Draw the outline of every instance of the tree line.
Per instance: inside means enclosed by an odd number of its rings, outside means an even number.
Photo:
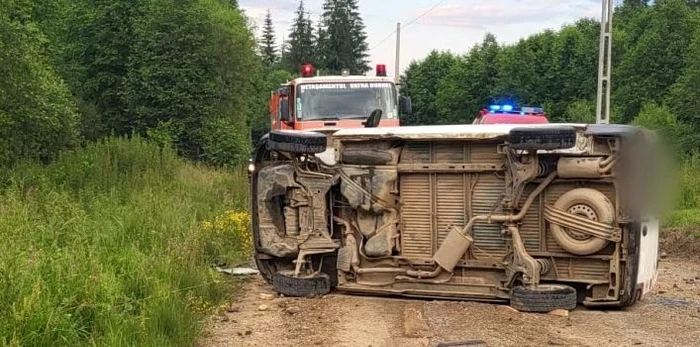
[[[268,67],[280,68],[293,74],[299,71],[302,64],[311,64],[324,73],[331,74],[338,74],[344,69],[348,69],[350,73],[361,74],[369,71],[367,35],[363,21],[359,11],[357,0],[325,0],[322,8],[323,12],[315,25],[305,7],[304,1],[300,0],[288,34],[279,48],[277,42],[270,11],[268,10],[264,21],[260,43],[260,52],[263,60]]]
[[[368,71],[366,35],[356,0],[326,0],[318,25],[313,24],[301,1],[288,37],[282,47],[278,48],[269,15],[260,39],[255,37],[253,24],[234,0],[62,0],[46,1],[24,0],[0,0],[0,162],[0,167],[11,166],[23,160],[51,161],[62,151],[110,136],[129,136],[137,134],[174,148],[184,157],[217,165],[234,165],[247,161],[253,140],[269,129],[268,102],[270,91],[298,73],[301,63],[311,63],[330,73],[347,67],[356,73]]]
[[[235,165],[247,160],[252,140],[269,130],[268,102],[271,90],[298,74],[301,64],[311,63],[324,73],[337,73],[346,68],[357,74],[368,71],[366,33],[356,0],[325,0],[320,17],[314,23],[301,0],[285,40],[278,40],[269,13],[257,38],[250,20],[234,0],[59,0],[43,2],[30,0],[0,0],[0,168],[25,160],[51,161],[59,152],[107,137],[138,134],[176,149],[184,157],[217,165]],[[594,122],[599,25],[595,19],[582,19],[559,30],[548,30],[508,45],[500,44],[492,34],[463,54],[436,51],[409,66],[402,76],[402,93],[413,97],[414,113],[403,118],[404,124],[468,123],[488,103],[501,100],[544,106],[553,121]],[[700,4],[690,0],[628,0],[616,9],[613,38],[613,122],[635,123],[662,129],[688,151],[700,150],[700,21]]]
[[[557,31],[548,30],[521,40],[513,44],[499,44],[495,36],[488,33],[482,41],[463,54],[433,51],[424,59],[411,63],[402,77],[402,92],[413,98],[414,114],[403,117],[404,124],[439,124],[470,123],[482,108],[493,102],[511,102],[522,105],[539,105],[544,107],[552,121],[594,123],[595,119],[600,23],[593,19],[582,19]],[[687,152],[700,149],[700,61],[700,2],[684,0],[626,0],[616,9],[613,32],[612,123],[634,123],[658,129],[664,132]]]
[[[26,0],[0,0],[0,62],[0,165],[10,165],[24,159],[51,160],[60,151],[109,136],[145,135],[176,148],[183,156],[216,164],[238,163],[245,160],[250,147],[248,129],[249,119],[260,114],[263,110],[254,97],[260,87],[261,64],[256,51],[256,41],[250,30],[248,21],[234,2],[222,0],[58,0],[45,2]]]

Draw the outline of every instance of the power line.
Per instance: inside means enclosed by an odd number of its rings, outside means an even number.
[[[383,43],[393,36],[396,32],[396,30],[394,30],[372,47],[370,50],[371,51],[375,49],[381,45]]]
[[[434,10],[439,6],[447,0],[440,0],[434,5],[430,8],[417,17],[410,21],[402,27],[404,27],[404,28],[409,26],[415,23],[423,17],[428,14]]]
[[[408,22],[404,25],[403,24],[402,28],[405,28],[413,24],[414,24],[423,17],[431,12],[446,1],[447,0],[440,0],[431,7],[418,16]],[[385,42],[395,34],[396,34],[396,30],[394,30],[390,33],[371,48],[370,51],[371,51],[377,48],[382,44]]]

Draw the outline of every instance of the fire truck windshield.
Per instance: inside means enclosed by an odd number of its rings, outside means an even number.
[[[302,84],[298,86],[296,105],[296,115],[298,120],[343,119],[366,118],[376,109],[382,110],[384,118],[391,119],[397,117],[397,110],[395,89],[393,84],[388,82],[365,83],[361,82],[353,82],[349,83],[318,83]]]

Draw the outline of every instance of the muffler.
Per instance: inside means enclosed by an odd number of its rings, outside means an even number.
[[[435,254],[433,258],[439,266],[448,272],[452,272],[472,244],[473,240],[471,236],[463,234],[462,230],[453,226],[451,230]]]

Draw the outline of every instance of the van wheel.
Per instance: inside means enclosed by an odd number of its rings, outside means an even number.
[[[300,275],[300,277],[294,277],[294,270],[284,270],[278,272],[273,275],[272,280],[273,287],[275,291],[286,296],[295,297],[321,296],[330,293],[330,278],[327,274],[317,272],[310,275]]]
[[[324,152],[327,147],[327,138],[325,134],[314,132],[288,131],[270,131],[267,143],[267,149],[270,150],[300,154],[316,154]]]
[[[610,201],[604,194],[597,190],[589,188],[579,188],[568,191],[564,194],[555,202],[554,207],[560,210],[587,218],[599,222],[611,225],[614,219],[614,207]],[[555,224],[551,224],[551,229],[552,235],[558,244],[566,251],[578,255],[589,255],[600,251],[606,247],[608,240],[577,232],[560,226]]]
[[[529,312],[550,312],[557,309],[571,310],[575,308],[577,304],[577,295],[576,291],[573,287],[562,285],[548,285],[542,284],[534,288],[530,288],[523,286],[516,286],[511,291],[511,298],[510,305],[518,311]]]
[[[255,259],[256,265],[259,271],[261,276],[267,283],[272,284],[272,279],[273,275],[277,272],[277,266],[274,261],[265,259],[260,259],[256,254]]]
[[[509,133],[508,140],[511,148],[518,150],[547,150],[566,149],[574,147],[576,143],[576,133],[574,128],[570,127],[559,126],[557,127],[535,128],[514,128]]]

